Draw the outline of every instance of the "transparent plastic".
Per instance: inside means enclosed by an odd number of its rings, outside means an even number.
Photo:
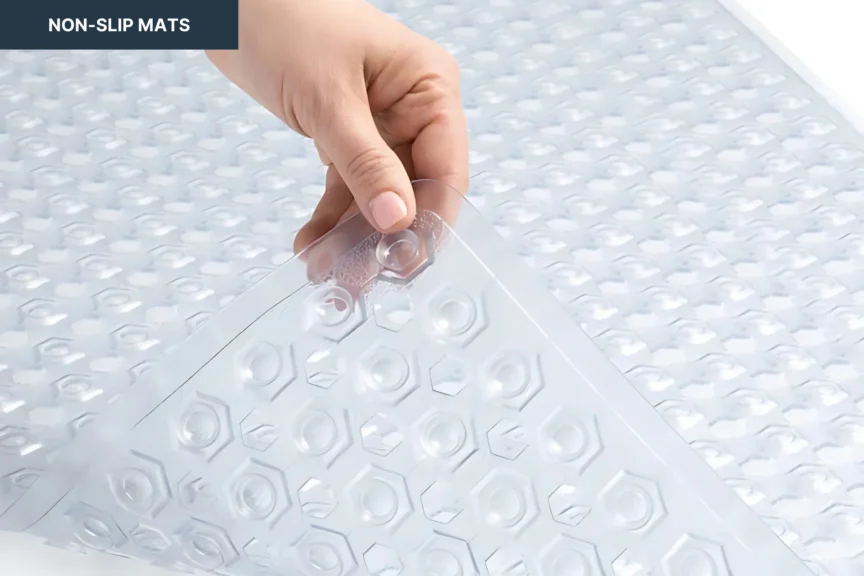
[[[859,132],[811,85],[812,77],[784,60],[716,0],[516,1],[379,0],[380,8],[448,48],[461,62],[463,96],[471,134],[472,188],[468,197],[495,231],[496,252],[515,252],[632,385],[723,480],[817,575],[857,576],[864,570],[862,424],[864,230],[862,200],[864,146]],[[316,151],[223,79],[200,52],[81,52],[0,53],[0,530],[28,530],[87,469],[98,451],[81,433],[93,425],[97,434],[120,437],[133,421],[101,425],[104,416],[129,417],[125,407],[169,352],[185,356],[187,340],[249,289],[292,257],[291,240],[319,199],[324,181]]]
[[[356,216],[251,287],[148,373],[150,377],[82,433],[86,437],[59,455],[55,467],[68,472],[89,458],[89,464],[66,477],[47,477],[12,509],[28,514],[45,502],[57,502],[27,529],[53,544],[137,557],[169,568],[235,575],[460,574],[622,574],[804,576],[810,572],[677,435],[574,324],[561,318],[561,306],[526,274],[524,265],[499,249],[498,237],[460,195],[440,182],[422,180],[415,185],[419,217],[405,232],[382,237]]]

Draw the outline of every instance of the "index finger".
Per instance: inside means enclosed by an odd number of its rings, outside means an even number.
[[[469,180],[469,153],[467,123],[458,92],[442,96],[441,111],[419,132],[412,145],[412,157],[416,179],[430,179],[442,181],[463,194],[467,191]]]

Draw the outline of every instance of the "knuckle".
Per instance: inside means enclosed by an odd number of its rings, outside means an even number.
[[[379,149],[372,147],[368,147],[359,150],[351,156],[351,160],[347,163],[345,168],[348,177],[366,183],[372,183],[379,179],[381,174],[385,171],[389,164],[389,158]]]

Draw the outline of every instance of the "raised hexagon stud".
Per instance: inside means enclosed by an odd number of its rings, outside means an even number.
[[[484,366],[482,372],[482,388],[485,395],[488,399],[512,410],[521,411],[542,389],[544,385],[538,359],[534,357],[526,356],[516,351],[503,351],[491,358]]]
[[[488,326],[488,321],[482,294],[477,297],[473,297],[462,289],[451,287],[447,287],[431,297],[426,304],[424,310],[424,325],[428,333],[436,340],[446,343],[467,346]]]
[[[219,499],[219,494],[216,485],[209,479],[198,474],[190,474],[183,477],[178,483],[178,488],[177,492],[180,503],[189,510],[196,513],[201,513],[206,512],[213,508],[217,503]]]
[[[362,424],[360,428],[361,442],[366,451],[377,456],[386,457],[403,442],[403,437],[399,425],[387,415],[378,413],[374,415],[368,420]]]
[[[71,374],[62,377],[53,383],[53,387],[58,397],[64,400],[74,402],[85,403],[101,395],[103,390],[90,375]]]
[[[296,448],[302,455],[316,460],[328,467],[343,453],[350,447],[353,441],[348,424],[348,416],[346,411],[332,410],[322,403],[313,400],[305,406],[294,419],[291,427],[293,441]]]
[[[417,574],[460,574],[466,576],[480,574],[468,543],[458,538],[435,532],[421,547],[417,553],[416,559],[418,566]]]
[[[15,426],[4,426],[0,428],[0,453],[12,454],[22,456],[29,454],[41,448],[42,444],[35,438],[27,428]]]
[[[259,452],[265,452],[280,438],[280,431],[270,420],[267,414],[263,410],[254,409],[241,421],[240,425],[241,439],[244,446]]]
[[[380,269],[378,275],[379,280],[399,285],[407,285],[432,263],[434,256],[432,245],[431,234],[425,230],[406,229],[395,233],[383,235],[378,242],[375,249],[375,256]]]
[[[672,547],[662,558],[662,564],[666,576],[687,576],[693,574],[709,574],[713,576],[729,576],[730,573],[723,549],[720,545],[705,539],[685,534]]]
[[[195,566],[206,571],[213,571],[232,563],[238,558],[239,554],[226,531],[220,527],[200,520],[192,519],[186,523],[178,533],[178,537],[184,557]]]
[[[213,397],[198,393],[198,398],[189,404],[181,413],[175,423],[175,430],[177,439],[182,449],[200,455],[209,461],[233,441],[234,435],[231,425],[229,408],[226,404]]]
[[[277,523],[292,506],[284,473],[280,470],[262,462],[251,460],[246,465],[230,483],[229,488],[230,501],[232,510],[237,517],[254,522],[265,522],[271,527]]]
[[[100,551],[109,551],[117,549],[125,543],[128,539],[110,515],[89,505],[81,503],[76,503],[65,514],[68,519],[72,521],[75,539],[85,546]]]
[[[37,359],[40,363],[52,365],[70,365],[84,358],[84,354],[75,349],[75,343],[72,339],[54,337],[37,344],[35,348]]]
[[[360,358],[358,384],[359,392],[382,403],[394,406],[399,404],[419,387],[417,376],[418,371],[414,357],[410,352],[403,352],[395,348],[376,345]]]
[[[512,461],[517,459],[528,446],[528,441],[527,434],[521,424],[509,419],[505,418],[496,423],[486,434],[490,452],[494,455]]]
[[[305,369],[306,379],[309,384],[324,389],[328,389],[341,379],[345,372],[345,363],[339,352],[334,348],[326,346],[322,346],[310,353],[305,360]]]
[[[132,451],[123,466],[108,475],[110,488],[116,502],[125,509],[135,514],[154,517],[164,508],[171,496],[166,473],[163,464],[156,459],[135,451]]]
[[[500,469],[489,472],[472,491],[472,495],[477,512],[479,518],[489,527],[514,533],[520,533],[537,517],[538,509],[533,488],[529,479],[517,473],[507,470]]]
[[[463,510],[464,506],[461,500],[461,493],[457,488],[455,484],[443,480],[435,482],[421,494],[421,503],[424,514],[428,519],[441,524],[448,524],[454,520]]]
[[[453,397],[458,395],[470,384],[472,377],[472,372],[470,364],[464,359],[458,356],[448,354],[431,367],[429,373],[431,386],[434,391],[447,396]]]
[[[404,566],[398,554],[390,548],[376,543],[367,550],[364,554],[364,561],[368,570],[372,576],[397,576],[403,572]]]
[[[298,496],[303,514],[311,518],[318,519],[325,519],[335,510],[338,504],[335,493],[331,486],[322,480],[313,477],[306,481],[300,488],[298,492]]]
[[[307,531],[295,546],[298,561],[304,573],[326,576],[336,576],[344,574],[351,574],[357,567],[357,562],[344,536],[337,532],[317,527],[313,527]]]
[[[477,445],[472,421],[467,418],[463,418],[454,413],[437,410],[432,410],[425,415],[414,425],[416,450],[420,458],[425,459],[452,472],[457,469],[477,451]]]
[[[26,322],[46,327],[53,326],[65,319],[67,315],[58,305],[56,301],[47,299],[35,299],[22,304],[19,308],[19,312],[23,320]]]
[[[400,475],[373,465],[366,468],[348,485],[348,491],[362,520],[370,525],[385,527],[393,531],[411,514],[413,510],[405,479]]]
[[[294,363],[293,348],[289,346],[281,346],[263,341],[250,343],[240,350],[235,357],[235,379],[248,392],[259,399],[270,402],[286,389],[295,378],[296,374]]]
[[[256,566],[267,569],[274,568],[278,561],[279,552],[275,545],[269,543],[255,538],[253,538],[243,546],[243,552],[248,560]]]
[[[136,546],[150,554],[157,555],[162,554],[171,547],[170,541],[162,532],[152,527],[141,524],[138,524],[129,534],[130,539]]]
[[[373,313],[376,325],[379,327],[392,332],[398,332],[412,320],[414,315],[414,305],[409,294],[405,292],[394,290],[389,290],[376,297],[373,309]]]
[[[551,460],[573,466],[582,471],[602,452],[603,446],[596,421],[593,416],[582,417],[567,409],[558,409],[543,423],[540,429],[540,447],[544,455]]]
[[[530,573],[520,553],[512,549],[504,548],[500,548],[488,557],[485,563],[490,576],[526,576]]]
[[[314,291],[306,300],[306,310],[307,324],[312,332],[332,342],[340,342],[364,322],[366,313],[362,293],[358,295],[356,300],[349,291],[342,287],[333,285],[323,285]]]
[[[548,500],[550,512],[555,521],[568,526],[574,527],[579,525],[587,516],[590,512],[590,508],[580,503],[579,494],[576,487],[566,484],[562,484],[549,496]]]
[[[603,574],[598,553],[594,545],[584,541],[564,535],[560,535],[541,551],[540,556],[541,576],[557,576],[561,574]]]
[[[666,514],[665,505],[657,485],[654,481],[625,472],[619,472],[613,479],[600,493],[600,501],[606,513],[614,524],[624,529],[642,535],[648,532],[662,520]]]

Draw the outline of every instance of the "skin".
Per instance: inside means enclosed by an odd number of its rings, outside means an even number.
[[[324,193],[309,222],[296,235],[294,252],[300,252],[347,218],[359,212],[381,233],[393,233],[411,225],[419,205],[410,181],[417,179],[437,179],[464,193],[468,185],[468,138],[459,89],[459,68],[454,58],[437,44],[407,28],[363,0],[240,0],[239,50],[208,52],[208,57],[222,73],[296,132],[312,139],[327,170]]]

